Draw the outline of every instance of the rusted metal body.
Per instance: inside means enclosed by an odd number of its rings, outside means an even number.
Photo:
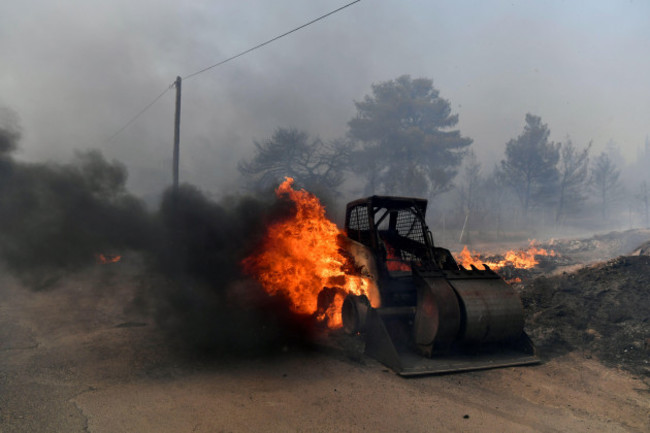
[[[375,283],[377,293],[370,293],[370,297],[349,295],[342,306],[344,329],[350,333],[361,333],[365,335],[366,353],[388,366],[402,376],[481,369],[537,363],[534,347],[524,331],[523,309],[519,297],[507,283],[488,267],[467,269],[460,267],[448,250],[434,245],[433,238],[425,222],[427,200],[404,197],[373,196],[349,203],[346,210],[346,248],[357,260],[357,264]]]

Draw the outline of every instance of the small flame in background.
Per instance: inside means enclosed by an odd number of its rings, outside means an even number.
[[[293,178],[287,178],[275,191],[279,198],[291,200],[295,206],[295,213],[288,218],[271,224],[268,228],[260,250],[241,262],[245,272],[255,277],[269,294],[282,294],[290,300],[292,310],[297,313],[313,315],[332,329],[342,326],[341,309],[345,294],[368,295],[370,281],[364,277],[349,273],[354,267],[342,253],[336,239],[343,234],[336,225],[325,217],[325,209],[314,195],[304,190],[293,190]],[[318,300],[319,296],[325,287],[333,289],[333,299],[325,311],[319,309]]]
[[[468,268],[473,265],[482,270],[482,265],[485,264],[495,271],[506,266],[510,266],[522,269],[528,269],[534,267],[539,263],[535,256],[556,256],[555,251],[536,247],[534,238],[530,243],[527,250],[510,250],[505,253],[503,259],[496,261],[492,261],[481,259],[481,255],[473,250],[471,253],[465,245],[463,249],[455,258],[459,265]]]
[[[105,254],[97,253],[99,254],[95,254],[95,259],[97,264],[102,264],[102,265],[119,262],[121,259],[121,255],[113,255]]]

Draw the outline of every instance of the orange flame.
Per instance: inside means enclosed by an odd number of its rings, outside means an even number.
[[[98,253],[100,254],[95,254],[95,259],[97,264],[104,264],[102,265],[119,262],[121,260],[121,256],[119,255],[112,255],[104,254]]]
[[[411,271],[411,266],[406,263],[402,262],[400,257],[397,254],[395,250],[391,245],[384,241],[384,244],[386,248],[387,254],[386,266],[388,271]]]
[[[352,269],[347,259],[340,251],[336,238],[343,234],[334,223],[325,218],[325,209],[314,195],[304,190],[295,190],[291,187],[293,178],[287,178],[276,190],[277,197],[291,200],[295,206],[295,214],[284,220],[276,222],[268,227],[260,251],[243,260],[242,265],[245,271],[256,278],[269,294],[282,294],[290,300],[292,311],[303,314],[315,315],[317,319],[326,323],[331,329],[342,326],[341,307],[346,293],[367,294],[370,283],[367,278],[347,273],[345,269]],[[319,311],[318,298],[322,290],[327,287],[335,289],[334,298],[325,311]]]
[[[494,270],[509,266],[522,269],[528,269],[534,267],[539,263],[535,256],[555,256],[556,254],[554,250],[547,251],[546,249],[535,247],[535,240],[531,240],[528,250],[510,250],[505,253],[503,259],[498,261],[488,261],[481,259],[481,255],[473,250],[471,253],[465,245],[463,249],[456,257],[458,264],[464,267],[468,268],[473,265],[482,270],[482,265],[485,264]]]

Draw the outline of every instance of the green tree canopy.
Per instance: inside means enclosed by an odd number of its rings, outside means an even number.
[[[412,195],[433,195],[448,190],[464,155],[473,140],[461,136],[459,130],[448,130],[458,124],[458,115],[452,114],[449,101],[441,98],[430,79],[423,78],[413,79],[406,74],[396,79],[372,85],[372,95],[365,96],[363,100],[355,103],[357,110],[356,117],[349,121],[349,137],[364,144],[356,153],[353,162],[355,170],[367,179],[366,193],[381,193]]]
[[[530,209],[551,199],[557,186],[558,176],[557,164],[559,159],[559,145],[549,141],[550,130],[547,125],[542,123],[541,117],[530,114],[526,114],[525,118],[526,124],[522,133],[515,139],[510,140],[506,145],[505,159],[501,161],[501,169],[505,183],[513,189],[520,201],[524,216],[527,216]]]
[[[255,155],[249,160],[242,160],[238,165],[238,170],[246,177],[250,187],[257,189],[271,188],[281,182],[288,176],[294,178],[298,185],[314,192],[325,189],[335,192],[344,180],[343,173],[350,159],[351,145],[343,140],[326,143],[317,138],[310,137],[308,133],[294,128],[277,128],[272,137],[261,142],[253,142],[256,148]]]

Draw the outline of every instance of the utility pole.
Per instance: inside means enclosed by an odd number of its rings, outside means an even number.
[[[178,191],[179,181],[179,157],[180,135],[181,100],[181,77],[178,75],[175,81],[176,93],[175,115],[174,128],[174,136],[173,159],[173,189],[175,196]]]

